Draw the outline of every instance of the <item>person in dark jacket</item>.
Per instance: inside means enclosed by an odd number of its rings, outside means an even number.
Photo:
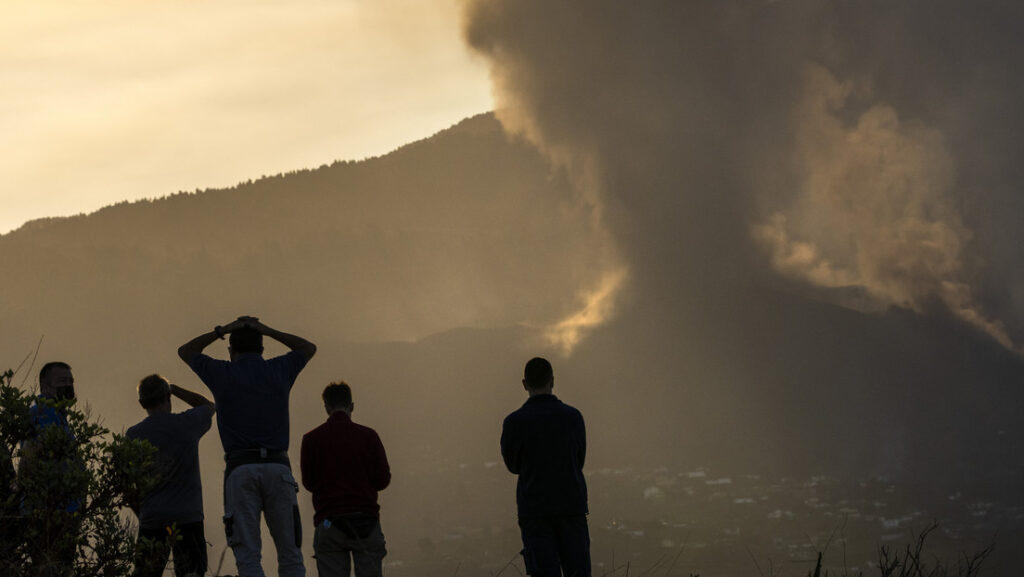
[[[328,385],[322,395],[328,417],[327,422],[304,435],[301,446],[301,473],[303,486],[311,492],[314,509],[314,552],[320,577],[348,577],[353,563],[356,577],[380,577],[382,573],[382,559],[386,554],[385,541],[379,520],[378,492],[389,486],[391,475],[384,447],[377,433],[371,428],[352,422],[351,415],[354,408],[351,389],[347,383],[341,382]]]
[[[579,410],[562,402],[552,394],[554,379],[551,364],[538,356],[526,364],[522,383],[529,397],[523,406],[505,418],[500,443],[504,462],[511,473],[518,475],[516,496],[519,523],[523,544],[523,555],[527,573],[535,577],[587,577],[591,575],[590,542],[586,516],[588,512],[586,483],[582,470],[585,462],[586,440],[584,420]]]

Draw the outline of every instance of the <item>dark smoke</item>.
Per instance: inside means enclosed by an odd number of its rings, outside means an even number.
[[[1021,168],[1011,151],[1019,150],[1021,119],[1014,109],[1024,93],[1019,66],[1024,61],[1016,25],[1024,10],[1016,3],[900,2],[714,2],[476,0],[466,8],[466,39],[490,60],[500,115],[508,128],[523,133],[576,176],[585,195],[601,206],[606,225],[625,253],[639,298],[657,296],[683,306],[719,295],[722,280],[752,281],[767,268],[804,283],[859,294],[862,308],[908,307],[923,313],[937,305],[1014,350],[1024,321],[1019,233],[1024,207],[1014,183],[1021,182]]]
[[[812,467],[839,460],[849,469],[911,475],[972,470],[1009,459],[1020,433],[1009,407],[1021,407],[1019,346],[1024,337],[1023,202],[1018,191],[1024,172],[1013,151],[1022,150],[1024,116],[1015,111],[1024,94],[1019,26],[1024,8],[1010,2],[747,1],[471,0],[465,12],[465,37],[490,62],[500,118],[509,130],[523,134],[575,178],[582,200],[595,204],[628,276],[615,296],[617,315],[573,353],[580,366],[598,365],[588,382],[609,383],[603,397],[619,404],[599,417],[633,424],[632,436],[651,441],[623,452],[695,459],[723,455],[752,467],[779,459]],[[622,365],[608,369],[609,350]]]

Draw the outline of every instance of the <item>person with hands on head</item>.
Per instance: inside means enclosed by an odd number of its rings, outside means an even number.
[[[162,575],[172,550],[176,576],[205,575],[208,566],[198,445],[201,438],[210,429],[216,408],[213,402],[202,395],[170,383],[158,374],[143,377],[138,386],[139,403],[147,412],[146,418],[126,431],[126,437],[145,440],[156,447],[156,471],[159,478],[156,487],[133,506],[139,520],[139,538],[147,540],[140,548],[136,560],[135,577],[157,577]],[[171,401],[173,395],[192,407],[182,413],[173,413]]]
[[[264,515],[277,551],[279,577],[304,577],[305,571],[301,550],[301,524],[297,502],[298,485],[293,477],[287,452],[289,443],[289,394],[298,375],[316,352],[316,346],[303,338],[271,328],[252,316],[242,316],[235,320],[196,337],[178,348],[178,354],[210,389],[217,406],[217,422],[226,462],[224,489],[224,523],[228,544],[232,547],[240,577],[264,577],[261,558],[260,515]],[[229,335],[229,361],[215,359],[203,353],[207,346]],[[268,359],[263,358],[263,336],[271,337],[291,350],[286,354]]]

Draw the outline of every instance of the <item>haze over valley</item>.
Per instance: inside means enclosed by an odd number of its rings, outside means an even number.
[[[141,377],[156,372],[189,389],[206,390],[175,354],[179,344],[246,313],[315,342],[320,350],[296,383],[291,399],[292,447],[325,417],[319,395],[326,383],[344,378],[355,390],[356,420],[378,430],[391,460],[394,483],[380,496],[390,575],[497,573],[518,552],[513,478],[502,466],[497,444],[503,417],[523,402],[522,363],[539,354],[553,361],[556,393],[586,416],[594,563],[650,567],[678,554],[677,573],[756,575],[751,557],[795,563],[798,574],[837,530],[865,575],[877,544],[907,542],[934,519],[938,554],[977,550],[996,535],[995,575],[1024,561],[1014,547],[1024,529],[1024,296],[1020,146],[1021,46],[1014,25],[1020,9],[991,1],[969,10],[954,2],[858,3],[775,2],[641,3],[472,0],[462,8],[464,41],[490,66],[496,108],[381,156],[251,179],[236,185],[118,203],[86,215],[33,220],[0,237],[0,357],[12,369],[28,358],[15,381],[33,387],[29,364],[62,358],[74,367],[79,398],[115,432],[143,418],[133,390]],[[215,430],[200,444],[212,568],[223,546],[220,516],[222,457]],[[304,521],[313,519],[309,494],[301,493]]]

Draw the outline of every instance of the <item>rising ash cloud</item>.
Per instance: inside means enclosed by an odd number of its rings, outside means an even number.
[[[1024,59],[1016,27],[1024,10],[1016,3],[901,2],[719,1],[714,2],[473,0],[465,8],[465,35],[470,45],[490,61],[500,118],[510,130],[522,133],[575,176],[582,200],[598,206],[601,220],[620,250],[608,269],[630,271],[614,298],[625,303],[652,302],[678,311],[730,293],[729,286],[747,283],[792,283],[825,299],[865,311],[899,306],[922,314],[947,313],[1018,353],[1024,333],[1024,272],[1020,271],[1024,201],[1018,191],[1024,172],[1013,151],[1022,149],[1022,117],[1014,111],[1024,95],[1024,81],[1018,71]]]

